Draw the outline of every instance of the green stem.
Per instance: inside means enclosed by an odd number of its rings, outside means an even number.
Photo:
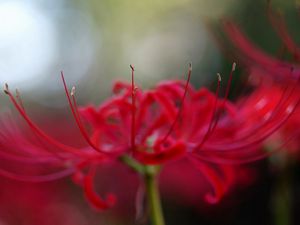
[[[276,225],[291,225],[292,223],[291,216],[292,206],[291,185],[291,175],[288,167],[284,167],[280,172],[278,176],[278,180],[273,195],[273,207],[274,221]]]
[[[120,157],[119,160],[128,166],[133,170],[139,173],[140,174],[145,174],[145,166],[141,164],[134,159],[128,155],[124,155]]]
[[[157,175],[161,169],[160,166],[150,166],[144,165],[140,163],[128,155],[123,155],[118,159],[122,162],[138,173],[143,177],[146,190],[146,195],[147,199],[148,207],[150,211],[150,218],[152,225],[165,225],[162,209],[159,192],[157,179]]]
[[[146,166],[145,169],[144,182],[145,182],[148,205],[148,206],[150,210],[150,217],[152,225],[164,225],[165,223],[164,221],[162,209],[158,187],[158,183],[156,178],[157,171],[157,167],[150,166]]]

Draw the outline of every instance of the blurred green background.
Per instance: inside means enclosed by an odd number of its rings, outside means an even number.
[[[193,81],[203,84],[216,79],[215,73],[222,69],[222,59],[220,53],[207,30],[206,25],[206,20],[217,20],[225,15],[230,15],[235,9],[240,7],[237,0],[220,1],[216,0],[177,0],[161,1],[157,0],[149,1],[123,1],[119,0],[105,1],[52,1],[32,0],[28,1],[2,0],[0,4],[0,13],[2,20],[0,24],[0,42],[1,56],[0,69],[1,75],[0,80],[1,84],[8,82],[11,87],[18,87],[25,94],[27,99],[53,107],[65,104],[61,96],[62,87],[60,79],[60,71],[63,70],[70,85],[78,85],[79,91],[79,97],[89,101],[99,100],[109,93],[113,80],[120,79],[128,82],[130,73],[129,64],[135,65],[137,83],[148,87],[165,78],[181,78],[187,67],[188,62],[193,62]]]

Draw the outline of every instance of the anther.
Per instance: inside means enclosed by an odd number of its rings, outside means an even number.
[[[75,94],[76,89],[75,86],[73,86],[70,93],[71,96],[74,96]]]
[[[136,107],[135,109],[136,102],[135,104],[136,98],[136,88],[134,80],[134,66],[130,64],[131,72],[131,92],[132,108],[131,112],[132,116],[131,123],[131,144],[132,150],[135,150],[135,138],[136,134],[135,125],[135,121]]]
[[[138,87],[136,85],[133,89],[133,94],[135,95],[138,89]]]
[[[14,90],[16,91],[16,96],[19,97],[20,97],[20,93],[18,89]]]
[[[235,71],[236,69],[236,65],[235,61],[232,65],[232,71]]]
[[[19,102],[20,105],[25,112],[25,109],[23,105],[22,98],[21,100],[21,95],[18,89],[15,90],[16,94],[16,98]]]
[[[5,94],[9,94],[9,88],[7,83],[5,83],[4,92]]]
[[[188,68],[189,72],[192,72],[192,63],[191,62],[188,64],[189,66]]]
[[[222,78],[221,80],[221,76],[220,73],[217,73],[218,81],[221,82]]]

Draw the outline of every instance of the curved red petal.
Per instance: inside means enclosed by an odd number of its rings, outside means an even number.
[[[84,177],[83,187],[85,195],[90,204],[96,209],[99,210],[104,210],[110,208],[115,205],[116,201],[116,199],[115,195],[111,194],[112,193],[107,194],[106,199],[103,199],[95,192],[93,184],[93,178],[94,178],[93,174],[89,174]]]
[[[199,161],[194,158],[189,157],[189,159],[195,168],[201,172],[205,177],[211,186],[212,187],[212,191],[211,193],[207,193],[205,196],[206,201],[212,204],[214,204],[220,201],[220,200],[226,193],[228,191],[234,180],[234,172],[232,166],[218,165],[214,165],[214,168],[213,166],[208,164],[201,161]]]

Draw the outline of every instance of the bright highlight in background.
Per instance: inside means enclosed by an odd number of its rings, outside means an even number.
[[[11,84],[15,84],[22,83],[22,87],[30,85],[34,83],[36,78],[41,75],[54,60],[56,43],[55,38],[55,31],[51,22],[46,16],[41,13],[40,9],[27,2],[11,1],[6,1],[4,2],[0,2],[0,13],[1,17],[0,30],[0,82],[7,82]]]

